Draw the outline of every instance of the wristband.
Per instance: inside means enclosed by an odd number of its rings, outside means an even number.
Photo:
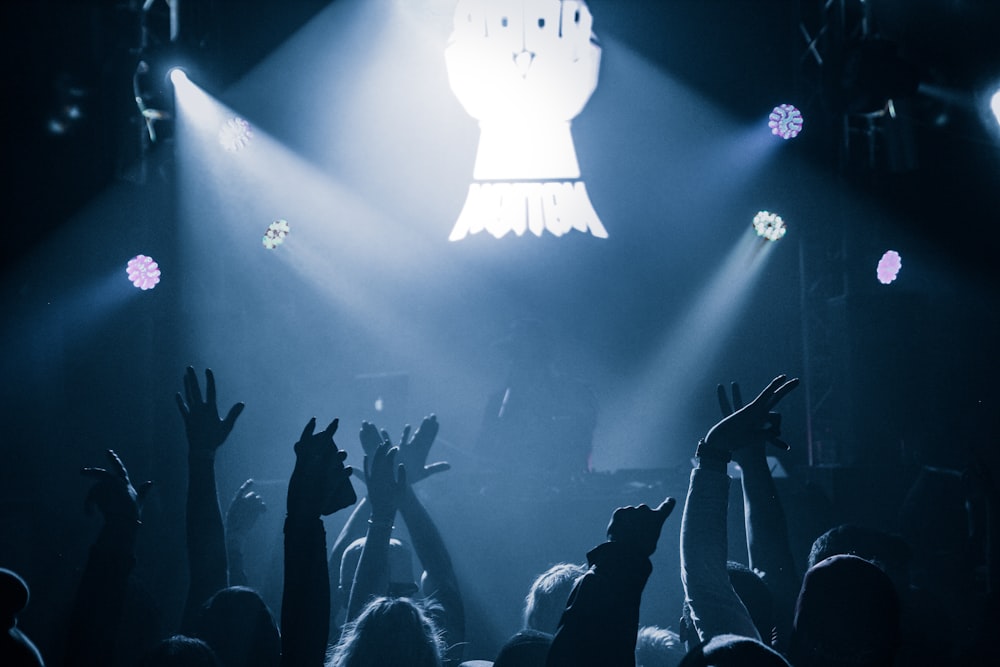
[[[698,443],[695,456],[700,459],[727,464],[731,461],[731,452],[724,450],[708,447],[703,437]]]
[[[370,526],[394,529],[393,520],[375,520],[369,517],[368,522]]]

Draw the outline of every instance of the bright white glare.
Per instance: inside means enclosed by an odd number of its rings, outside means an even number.
[[[763,210],[756,214],[753,220],[753,227],[758,236],[762,237],[772,242],[780,239],[786,234],[787,230],[783,220],[779,215]]]
[[[207,94],[199,87],[191,81],[183,71],[175,68],[170,75],[175,87],[175,96],[178,116],[182,116],[185,122],[204,130],[210,127],[218,127],[221,119],[227,110]]]
[[[999,125],[1000,123],[1000,88],[994,94],[991,99],[991,104],[990,102],[991,109]]]
[[[473,176],[466,204],[449,238],[454,241],[486,229],[498,238],[512,231],[519,236],[529,227],[537,236],[545,229],[558,236],[574,228],[604,238],[608,235],[596,215],[582,182],[570,125],[589,100],[597,85],[601,51],[591,30],[593,19],[584,1],[552,2],[543,0],[460,0],[454,12],[454,29],[444,55],[450,86],[468,114],[479,121],[480,136]],[[555,221],[541,213],[557,204],[562,211]],[[545,188],[567,193],[549,201]],[[568,222],[565,217],[573,213],[585,216]],[[508,181],[535,181],[515,185]]]
[[[896,279],[901,268],[901,257],[899,253],[892,250],[887,250],[883,255],[877,265],[877,277],[880,283],[885,284],[889,284]]]

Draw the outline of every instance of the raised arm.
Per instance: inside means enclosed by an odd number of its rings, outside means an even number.
[[[226,512],[225,531],[228,572],[228,582],[230,586],[246,586],[248,582],[244,566],[244,547],[247,536],[267,508],[261,495],[252,489],[253,479],[248,479],[240,487],[234,495]]]
[[[349,598],[347,621],[354,620],[371,598],[387,594],[389,585],[389,568],[388,559],[389,543],[397,511],[406,490],[406,472],[402,465],[396,466],[397,448],[391,446],[389,442],[382,442],[372,456],[366,456],[365,467],[369,502],[371,509],[365,543],[357,567]]]
[[[323,431],[315,433],[316,418],[308,422],[295,446],[296,462],[288,487],[285,539],[284,585],[281,618],[282,644],[282,667],[322,667],[325,659],[330,616],[329,575],[327,567],[325,533],[322,518],[355,503],[357,498],[350,481],[351,468],[343,464],[347,453],[338,449],[333,439],[339,422],[335,420]]]
[[[400,502],[399,510],[406,524],[414,550],[424,570],[424,592],[442,607],[443,613],[434,615],[445,633],[445,645],[450,647],[448,660],[456,665],[460,662],[465,639],[465,626],[464,605],[450,555],[438,530],[431,517],[413,490],[413,484],[433,474],[449,469],[450,465],[444,462],[427,465],[427,456],[439,429],[436,417],[432,414],[424,419],[411,439],[409,426],[405,427],[400,443],[398,457],[407,472],[407,485]]]
[[[339,574],[344,554],[350,544],[360,538],[365,537],[371,512],[366,496],[358,502],[336,538],[329,557],[329,571]],[[359,438],[366,460],[370,460],[381,443],[382,438],[377,428],[365,420],[359,432]],[[338,609],[347,607],[354,576],[354,571],[343,581],[331,582],[331,604],[335,614]]]
[[[797,386],[798,379],[786,381],[785,375],[776,378],[749,404],[730,414],[715,425],[699,443],[696,453],[697,464],[692,473],[681,526],[681,573],[686,602],[699,637],[702,641],[721,634],[734,634],[760,640],[759,635],[745,607],[733,589],[727,574],[727,516],[730,479],[726,473],[726,466],[735,450],[769,441],[788,448],[780,439],[780,417],[771,410],[785,395]]]
[[[177,405],[184,422],[188,446],[188,485],[186,511],[186,529],[189,570],[189,587],[182,628],[190,629],[200,607],[208,598],[228,584],[226,549],[224,528],[218,500],[214,466],[216,451],[225,442],[244,406],[241,402],[232,406],[224,419],[220,419],[217,407],[215,379],[211,369],[205,369],[206,391],[204,401],[193,367],[187,367],[183,382],[185,395],[176,394]]]
[[[588,552],[589,571],[578,580],[570,596],[548,655],[546,667],[626,667],[635,665],[635,650],[642,592],[653,567],[649,558],[655,550],[664,522],[675,506],[674,498],[667,498],[655,510],[646,506],[618,508],[613,514],[607,530],[607,541]]]
[[[141,521],[142,506],[153,483],[147,481],[135,489],[123,464],[113,450],[107,450],[108,468],[83,468],[82,473],[95,481],[85,500],[87,512],[97,508],[104,520],[100,533],[91,547],[72,610],[67,641],[66,666],[73,667],[80,665],[110,665],[113,661],[113,650],[123,611],[129,576],[135,564],[135,544]]]
[[[776,646],[785,647],[790,636],[795,603],[802,578],[796,571],[789,541],[786,517],[767,461],[765,441],[759,441],[733,451],[732,458],[740,467],[743,492],[745,525],[750,568],[761,573],[774,598],[777,639]],[[718,388],[719,405],[724,418],[743,407],[743,401],[738,383],[732,382],[732,405],[722,384]],[[761,638],[766,643],[773,643],[769,628],[768,635]],[[781,416],[776,413],[771,417],[778,420]]]

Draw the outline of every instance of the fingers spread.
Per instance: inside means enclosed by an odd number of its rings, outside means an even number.
[[[663,513],[664,520],[669,517],[673,510],[676,504],[676,500],[671,497],[667,497],[654,511],[658,513]]]
[[[214,373],[210,369],[206,368],[205,372],[206,380],[206,402],[212,406],[216,405],[216,389],[214,377]]]
[[[300,437],[300,442],[302,442],[313,435],[315,427],[316,422],[316,418],[312,417],[306,425]]]
[[[108,449],[106,454],[116,474],[122,479],[128,481],[128,476],[127,471],[120,459],[114,451],[115,450]]]
[[[732,382],[731,387],[733,398],[733,407],[735,411],[741,410],[744,405],[739,384],[738,382]]]
[[[430,464],[424,467],[424,472],[426,476],[437,473],[444,472],[451,469],[450,463],[445,462],[435,462],[437,463]]]
[[[717,387],[717,395],[720,408],[723,416],[729,416],[733,411],[724,387],[720,383]]]
[[[189,415],[189,409],[179,392],[175,393],[175,400],[182,417],[186,420]]]
[[[771,407],[775,405],[800,384],[800,380],[798,378],[794,378],[782,384],[776,389],[768,407]],[[785,375],[780,377],[784,379]]]
[[[236,420],[245,408],[245,404],[241,402],[232,406],[224,420],[224,426],[227,432],[231,431],[234,425]]]
[[[184,378],[184,384],[187,400],[189,404],[198,403],[202,402],[201,392],[198,384],[196,375],[193,367],[187,366]]]

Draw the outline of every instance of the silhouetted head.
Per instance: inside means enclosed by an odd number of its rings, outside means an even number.
[[[556,630],[570,594],[578,578],[587,572],[587,568],[583,565],[568,563],[560,563],[551,567],[536,578],[532,584],[526,597],[523,614],[524,628],[554,634]]]
[[[200,639],[179,635],[175,635],[159,642],[144,658],[140,663],[141,667],[221,667],[215,654],[207,643]]]
[[[387,665],[406,665],[410,667],[441,667],[444,648],[438,629],[419,603],[409,598],[382,597],[374,599],[366,605],[357,618],[344,626],[339,643],[332,649],[327,667],[383,667]]]
[[[196,622],[193,634],[211,647],[224,667],[275,667],[280,663],[281,649],[280,635],[270,610],[256,591],[248,587],[235,586],[220,590],[205,603]]]
[[[757,640],[736,635],[724,634],[712,638],[698,645],[689,652],[680,663],[678,667],[791,667],[788,661],[779,653]]]
[[[23,578],[11,570],[0,567],[0,629],[7,629],[13,627],[16,623],[16,615],[26,607],[29,599],[29,589]]]
[[[493,663],[493,667],[545,667],[547,657],[553,638],[551,634],[535,630],[527,629],[519,632],[507,640],[501,648]]]
[[[410,548],[394,537],[389,540],[389,589],[386,594],[393,597],[412,597],[420,590],[420,586],[416,583],[413,572],[412,554]],[[365,543],[366,538],[362,537],[355,540],[346,548],[341,558],[339,577],[339,583],[342,601],[346,605],[348,601],[355,574]]]
[[[686,650],[680,640],[678,634],[670,630],[656,626],[643,626],[638,630],[636,645],[636,667],[676,667],[685,656]]]
[[[789,654],[789,658],[796,667],[877,667],[891,664],[900,642],[900,602],[892,582],[882,569],[869,561],[853,555],[836,555],[821,561],[807,571],[798,598]]]
[[[842,524],[827,531],[818,537],[812,544],[807,564],[809,568],[830,556],[847,554],[854,555],[879,565],[896,582],[898,591],[905,590],[908,583],[908,572],[912,556],[911,548],[902,536],[854,524]]]

